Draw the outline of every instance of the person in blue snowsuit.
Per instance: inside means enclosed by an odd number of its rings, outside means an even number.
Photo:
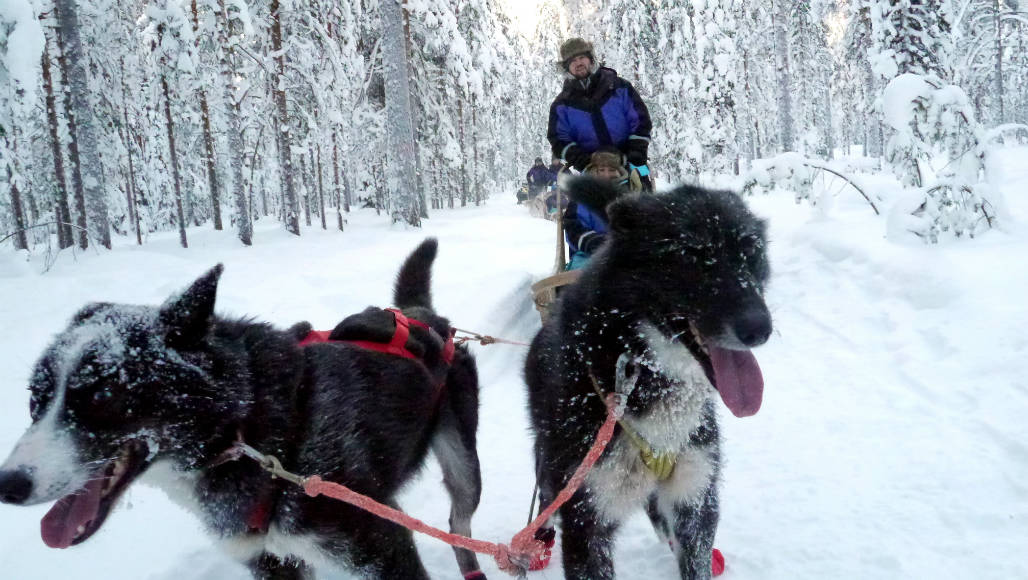
[[[635,88],[612,69],[597,65],[591,43],[579,38],[572,38],[561,44],[559,64],[564,71],[566,79],[562,90],[551,105],[548,128],[548,136],[554,155],[579,171],[585,171],[596,153],[608,153],[625,166],[626,170],[637,176],[643,190],[653,190],[649,179],[648,150],[652,125],[647,108]],[[606,237],[607,228],[604,205],[581,203],[570,200],[564,214],[563,225],[571,257],[568,269],[581,267]]]
[[[609,228],[605,207],[622,195],[641,187],[640,183],[633,184],[625,168],[622,155],[617,150],[601,150],[592,154],[590,163],[585,167],[585,173],[592,178],[609,182],[611,187],[597,187],[580,189],[571,198],[563,215],[563,225],[566,241],[570,250],[570,260],[566,267],[567,271],[584,267],[594,253],[606,239]]]
[[[550,108],[547,136],[554,156],[582,172],[589,163],[591,154],[602,149],[620,151],[627,161],[629,171],[637,171],[645,189],[650,190],[648,159],[648,149],[652,124],[647,108],[635,88],[612,69],[597,65],[591,43],[579,38],[572,38],[561,44],[559,64],[565,73],[566,79],[561,92],[553,102]]]
[[[549,185],[556,185],[560,173],[564,167],[562,163],[560,158],[554,157],[551,161],[551,165],[547,168],[550,174],[550,178]]]
[[[541,158],[536,158],[533,166],[528,172],[526,176],[526,181],[528,182],[530,191],[533,197],[543,191],[549,184],[551,179],[551,175],[549,170]]]

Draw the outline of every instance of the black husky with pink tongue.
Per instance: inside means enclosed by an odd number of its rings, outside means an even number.
[[[602,396],[615,391],[628,393],[625,413],[608,448],[575,496],[558,511],[565,578],[581,580],[614,579],[613,539],[621,522],[637,509],[645,509],[659,535],[671,546],[682,579],[710,578],[713,543],[719,516],[720,445],[716,410],[718,398],[737,418],[753,415],[760,409],[764,381],[751,349],[766,342],[773,328],[763,295],[769,275],[764,222],[753,215],[736,193],[684,186],[665,193],[622,198],[605,208],[611,231],[576,283],[564,289],[552,315],[534,340],[525,367],[542,507],[553,501],[587,453],[606,414]],[[613,199],[606,183],[582,177],[568,184],[572,200]],[[552,524],[536,537],[553,537]]]
[[[343,319],[323,342],[307,322],[283,330],[251,319],[228,319],[213,313],[222,266],[218,265],[160,306],[95,303],[82,308],[44,352],[29,381],[31,424],[0,468],[0,502],[19,506],[57,501],[41,522],[44,543],[57,549],[82,544],[99,531],[126,488],[143,477],[194,513],[232,556],[249,565],[255,578],[279,580],[350,574],[373,580],[428,580],[410,531],[351,505],[323,497],[308,497],[300,487],[272,477],[251,459],[232,460],[227,452],[238,439],[280,460],[287,471],[340,483],[379,502],[397,507],[396,494],[420,472],[430,449],[439,461],[451,502],[450,531],[471,536],[470,521],[480,499],[481,481],[476,445],[478,382],[475,361],[465,346],[453,344],[449,321],[431,307],[431,267],[438,251],[435,239],[428,239],[410,254],[398,272],[392,300],[404,315],[374,307]],[[457,563],[466,579],[485,580],[474,553],[455,548]],[[382,342],[397,348],[382,353]]]

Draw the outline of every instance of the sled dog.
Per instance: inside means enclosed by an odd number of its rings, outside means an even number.
[[[629,392],[625,413],[607,449],[576,495],[558,511],[565,574],[567,579],[600,580],[613,578],[612,544],[620,523],[635,509],[644,508],[660,537],[671,545],[682,579],[711,577],[711,552],[719,514],[720,443],[716,413],[717,395],[736,417],[755,415],[762,401],[763,379],[751,349],[765,343],[773,328],[762,294],[769,276],[764,222],[753,215],[737,194],[685,186],[666,193],[622,198],[606,207],[611,233],[576,283],[564,288],[553,313],[532,342],[525,369],[542,505],[549,505],[584,457],[606,415],[603,396],[613,391]],[[571,198],[588,203],[615,197],[606,183],[582,177],[569,184]],[[552,526],[536,537],[553,537]]]
[[[316,572],[348,572],[373,579],[428,579],[409,531],[343,502],[306,496],[300,487],[271,477],[249,458],[224,462],[224,452],[238,440],[281,460],[287,471],[341,483],[380,502],[396,506],[395,495],[421,469],[430,448],[439,459],[452,503],[450,521],[453,532],[470,535],[470,520],[480,498],[480,472],[476,446],[478,383],[475,361],[463,346],[453,347],[449,322],[431,309],[430,280],[438,243],[428,238],[405,260],[394,286],[394,303],[411,320],[405,348],[414,358],[379,352],[345,340],[388,341],[402,317],[374,307],[343,320],[325,342],[300,345],[312,327],[304,322],[284,331],[251,319],[231,320],[213,314],[221,264],[158,307],[103,303],[85,305],[45,351],[31,376],[30,426],[0,468],[0,501],[20,506],[57,501],[41,521],[42,539],[51,547],[64,548],[84,542],[99,530],[126,489],[139,478],[147,478],[200,517],[209,531],[258,578],[308,578]],[[484,578],[473,553],[456,549],[460,569],[468,578]]]

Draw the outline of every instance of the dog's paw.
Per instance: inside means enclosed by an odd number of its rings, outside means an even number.
[[[719,576],[725,571],[725,560],[721,551],[716,548],[712,549],[712,576]]]
[[[552,549],[555,544],[555,528],[539,528],[534,535],[535,540],[542,542],[545,548],[541,554],[533,558],[529,565],[529,571],[535,571],[541,570],[547,567],[552,556]]]

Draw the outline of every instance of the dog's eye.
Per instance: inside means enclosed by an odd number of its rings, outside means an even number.
[[[110,422],[122,420],[130,417],[131,413],[128,409],[124,395],[115,390],[110,383],[101,382],[89,388],[73,394],[69,391],[69,411],[74,410],[74,416],[88,428],[100,427]]]

